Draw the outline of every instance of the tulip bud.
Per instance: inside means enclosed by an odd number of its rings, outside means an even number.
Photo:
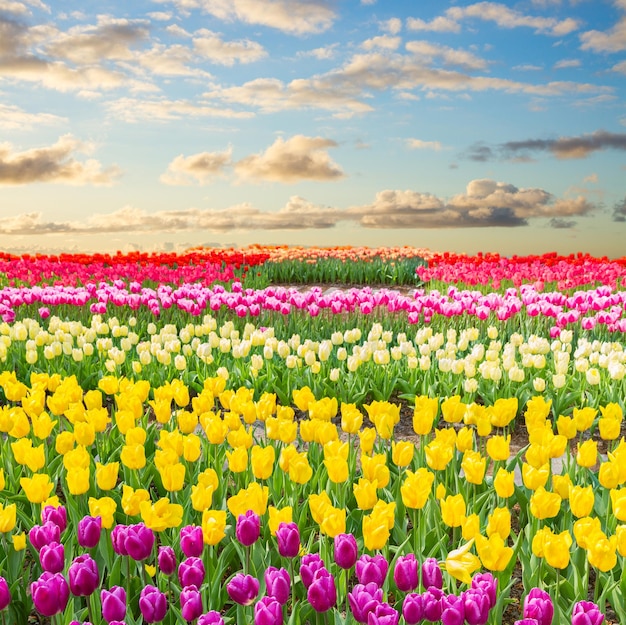
[[[193,585],[182,588],[180,595],[181,615],[185,621],[193,621],[201,615],[202,611],[202,599],[197,587]]]
[[[314,554],[307,554],[302,557],[300,568],[300,575],[302,582],[307,590],[313,581],[315,575],[320,569],[325,568],[325,565],[319,554],[312,553]]]
[[[440,589],[443,587],[443,577],[441,569],[436,559],[434,558],[427,558],[422,565],[422,583],[425,588],[434,587]]]
[[[356,562],[356,575],[359,583],[366,584],[370,582],[374,582],[380,587],[382,587],[388,571],[388,562],[380,553],[374,556],[370,556],[364,553]]]
[[[181,562],[178,568],[178,576],[181,587],[194,585],[199,588],[201,587],[205,576],[205,568],[201,559],[195,557],[191,557]]]
[[[382,601],[383,595],[383,590],[376,583],[371,582],[367,584],[356,584],[350,593],[348,593],[348,599],[353,618],[359,623],[367,624],[368,620],[368,614],[374,611],[375,607]]]
[[[39,553],[40,564],[43,570],[52,573],[61,573],[65,565],[65,556],[63,544],[54,542],[47,545],[43,545]]]
[[[43,615],[49,617],[53,616],[65,610],[69,597],[70,592],[68,584],[63,575],[59,573],[53,574],[45,571],[37,580],[31,583],[30,588],[33,602],[36,610]]]
[[[11,596],[9,588],[6,579],[0,576],[0,612],[8,607],[11,600]]]
[[[424,615],[424,595],[415,593],[407,594],[403,602],[403,617],[407,625],[415,625],[422,622]]]
[[[142,561],[148,558],[151,554],[155,540],[155,536],[153,530],[149,528],[143,523],[129,525],[126,530],[124,537],[124,549],[131,558],[137,561]]]
[[[336,564],[340,567],[347,570],[354,566],[358,557],[358,549],[355,537],[351,534],[340,533],[334,539],[334,556]]]
[[[477,573],[472,579],[471,588],[480,590],[488,596],[489,600],[489,605],[490,609],[494,607],[496,603],[496,598],[498,581],[493,576],[490,572],[485,573]]]
[[[251,575],[245,575],[238,572],[226,585],[227,592],[230,598],[237,603],[244,606],[251,605],[259,594],[259,581]]]
[[[254,607],[254,625],[282,625],[283,622],[282,607],[278,601],[272,597],[267,596],[260,599]]]
[[[540,625],[551,625],[554,613],[554,608],[550,594],[539,588],[532,588],[524,600],[523,609],[523,616],[526,618],[533,618],[537,620]]]
[[[289,573],[286,569],[282,568],[278,569],[270,565],[266,570],[264,574],[267,595],[277,600],[281,606],[282,605],[286,604],[289,598],[291,587],[291,581]]]
[[[323,568],[316,572],[313,580],[307,591],[307,599],[313,608],[318,612],[325,612],[331,608],[336,604],[337,596],[334,578],[327,569]]]
[[[220,614],[216,610],[212,610],[208,612],[201,615],[200,616],[197,621],[197,625],[224,625],[224,621]]]
[[[31,528],[28,535],[30,541],[34,548],[38,551],[45,545],[54,542],[60,542],[60,530],[59,526],[51,521],[47,521],[42,525],[36,525]]]
[[[250,509],[243,515],[239,515],[236,525],[236,536],[240,543],[247,547],[255,543],[259,537],[260,533],[260,516]]]
[[[167,612],[167,598],[165,594],[161,592],[155,587],[151,585],[146,585],[140,593],[139,606],[142,616],[146,623],[155,623],[163,620]]]
[[[127,532],[128,526],[121,524],[117,524],[112,530],[110,535],[112,544],[114,551],[117,555],[126,556],[128,555],[125,545],[125,537]]]
[[[172,547],[166,546],[159,546],[157,562],[160,570],[166,576],[172,575],[176,569],[176,556]]]
[[[300,550],[300,535],[298,526],[295,522],[287,523],[279,523],[276,533],[278,548],[280,555],[284,557],[292,558],[297,556]]]
[[[46,506],[42,511],[42,521],[44,524],[49,521],[53,522],[58,526],[61,533],[67,528],[67,515],[66,508],[62,506],[55,507],[53,506]]]
[[[198,526],[188,525],[189,526],[182,527],[179,534],[180,546],[182,552],[187,558],[194,557],[200,557],[203,551],[204,545],[202,527]]]
[[[102,589],[100,594],[102,609],[102,616],[109,624],[113,621],[120,621],[125,618],[127,606],[126,603],[126,592],[124,588],[120,586],[113,586],[110,590]]]
[[[378,603],[373,611],[368,617],[368,625],[397,625],[399,618],[399,613],[387,603]]]
[[[79,522],[77,528],[77,536],[79,545],[85,548],[94,548],[98,543],[100,539],[102,527],[102,518],[99,516],[94,517],[88,516],[84,516]]]
[[[572,625],[600,625],[604,622],[605,618],[599,608],[595,603],[588,601],[579,601],[574,606],[571,621]]]
[[[396,561],[394,569],[394,580],[399,590],[403,592],[407,592],[415,590],[419,584],[418,569],[418,564],[413,553],[410,553],[404,556],[400,556]]]
[[[98,586],[99,582],[99,573],[97,564],[93,558],[86,553],[75,558],[68,570],[69,586],[73,595],[78,596],[90,596]]]

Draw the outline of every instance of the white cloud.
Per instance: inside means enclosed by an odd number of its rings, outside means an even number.
[[[67,121],[67,118],[57,116],[52,114],[44,113],[30,113],[15,105],[0,104],[0,128],[8,130],[31,130],[33,127],[43,125],[55,125]]]
[[[626,16],[624,16],[610,29],[606,31],[591,30],[585,32],[580,35],[581,45],[581,49],[597,52],[617,52],[626,50]]]
[[[407,28],[410,30],[419,31],[442,32],[451,32],[458,33],[461,29],[460,24],[456,21],[447,17],[439,16],[428,22],[418,18],[407,18]]]
[[[402,29],[402,20],[398,18],[391,18],[385,21],[380,22],[379,26],[383,31],[388,33],[392,35],[397,35]]]
[[[187,185],[195,183],[202,185],[212,182],[215,178],[223,176],[224,170],[232,164],[231,158],[232,150],[230,149],[223,152],[203,152],[186,157],[181,154],[174,159],[168,166],[167,170],[160,178],[161,182],[170,185]]]
[[[194,32],[193,44],[195,51],[204,57],[215,63],[228,66],[232,66],[236,62],[245,63],[249,63],[257,61],[266,57],[267,53],[265,49],[259,43],[248,40],[225,41],[217,34],[205,29]]]
[[[369,50],[376,49],[395,50],[401,45],[401,37],[394,37],[387,35],[381,35],[383,36],[378,36],[365,40],[361,45],[362,49]]]
[[[411,41],[406,44],[407,51],[423,58],[425,62],[431,63],[436,59],[441,59],[445,66],[455,66],[467,69],[474,70],[486,69],[488,65],[486,61],[467,51],[453,48],[420,40],[422,41]]]
[[[559,61],[554,64],[553,69],[557,69],[576,68],[581,66],[581,61],[577,59],[564,59]]]
[[[96,159],[89,159],[82,161],[76,160],[75,153],[88,153],[93,150],[93,146],[79,141],[72,136],[68,134],[63,136],[53,145],[16,152],[11,144],[7,143],[0,144],[0,185],[23,185],[40,182],[74,185],[111,185],[121,173],[116,165],[103,170],[101,165]]]
[[[338,165],[332,161],[325,148],[336,147],[336,142],[320,137],[309,137],[302,135],[296,135],[286,140],[279,138],[261,154],[251,155],[235,163],[235,171],[241,179],[271,181],[287,183],[292,183],[303,180],[331,181],[344,177],[344,173]]]
[[[432,150],[439,151],[443,148],[441,142],[437,141],[425,141],[420,139],[410,138],[406,140],[407,147],[411,149],[428,150]]]
[[[182,12],[198,9],[219,19],[230,22],[237,20],[245,23],[270,27],[290,34],[301,35],[323,32],[331,27],[336,17],[336,13],[331,9],[329,3],[324,0],[159,0],[169,1],[177,7]]]

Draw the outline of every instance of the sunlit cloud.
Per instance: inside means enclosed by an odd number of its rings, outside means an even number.
[[[344,177],[343,171],[330,157],[326,149],[338,146],[335,141],[319,137],[309,137],[302,135],[297,135],[285,140],[279,137],[264,153],[247,156],[235,164],[235,171],[240,179],[252,181],[271,181],[289,183],[305,180],[328,181],[336,180]]]
[[[168,166],[167,170],[160,178],[161,182],[171,185],[207,184],[211,182],[215,179],[224,175],[225,169],[232,164],[231,158],[232,150],[231,149],[221,152],[204,152],[186,157],[182,155],[177,156]]]
[[[441,142],[437,141],[426,141],[419,139],[414,138],[406,139],[406,144],[410,149],[427,150],[432,150],[439,151],[443,148]]]
[[[47,113],[34,113],[26,112],[19,106],[0,103],[0,128],[7,130],[31,130],[35,127],[45,125],[56,125],[67,121],[67,118]]]
[[[23,185],[35,183],[52,183],[72,185],[111,185],[122,173],[116,165],[103,169],[101,163],[94,159],[78,160],[76,154],[89,154],[93,147],[76,139],[68,134],[63,136],[53,145],[16,152],[10,143],[0,143],[0,185]]]

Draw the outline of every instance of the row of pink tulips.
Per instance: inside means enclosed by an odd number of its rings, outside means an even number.
[[[503,322],[521,313],[531,317],[540,316],[551,318],[556,329],[580,322],[583,329],[592,329],[599,324],[611,331],[626,332],[626,318],[624,314],[626,291],[613,291],[610,287],[602,286],[568,295],[560,292],[542,292],[529,285],[508,289],[503,293],[492,292],[487,294],[450,287],[447,292],[416,290],[410,295],[387,289],[374,290],[367,288],[325,292],[317,286],[303,292],[295,288],[270,287],[260,290],[244,289],[240,282],[234,282],[230,291],[219,285],[209,287],[198,284],[185,284],[177,288],[163,284],[155,289],[143,287],[137,282],[116,281],[112,283],[90,283],[81,287],[64,287],[60,286],[6,287],[0,291],[0,315],[4,321],[13,322],[20,306],[38,304],[42,318],[50,314],[49,307],[64,305],[83,307],[88,305],[92,314],[105,314],[109,307],[147,308],[153,315],[159,315],[162,310],[172,308],[197,316],[207,311],[231,310],[240,317],[257,316],[264,310],[288,314],[295,310],[302,310],[314,317],[325,311],[335,315],[353,311],[368,315],[375,310],[406,313],[409,323],[430,322],[434,316],[453,317],[472,316],[484,321],[492,315]]]

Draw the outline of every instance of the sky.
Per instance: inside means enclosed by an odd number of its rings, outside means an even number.
[[[519,254],[586,252],[611,258],[626,255],[626,0],[522,0],[518,2],[470,2],[439,0],[65,0],[0,0],[0,250],[18,252],[180,251],[191,246],[246,246],[251,244],[413,246],[443,251]]]

